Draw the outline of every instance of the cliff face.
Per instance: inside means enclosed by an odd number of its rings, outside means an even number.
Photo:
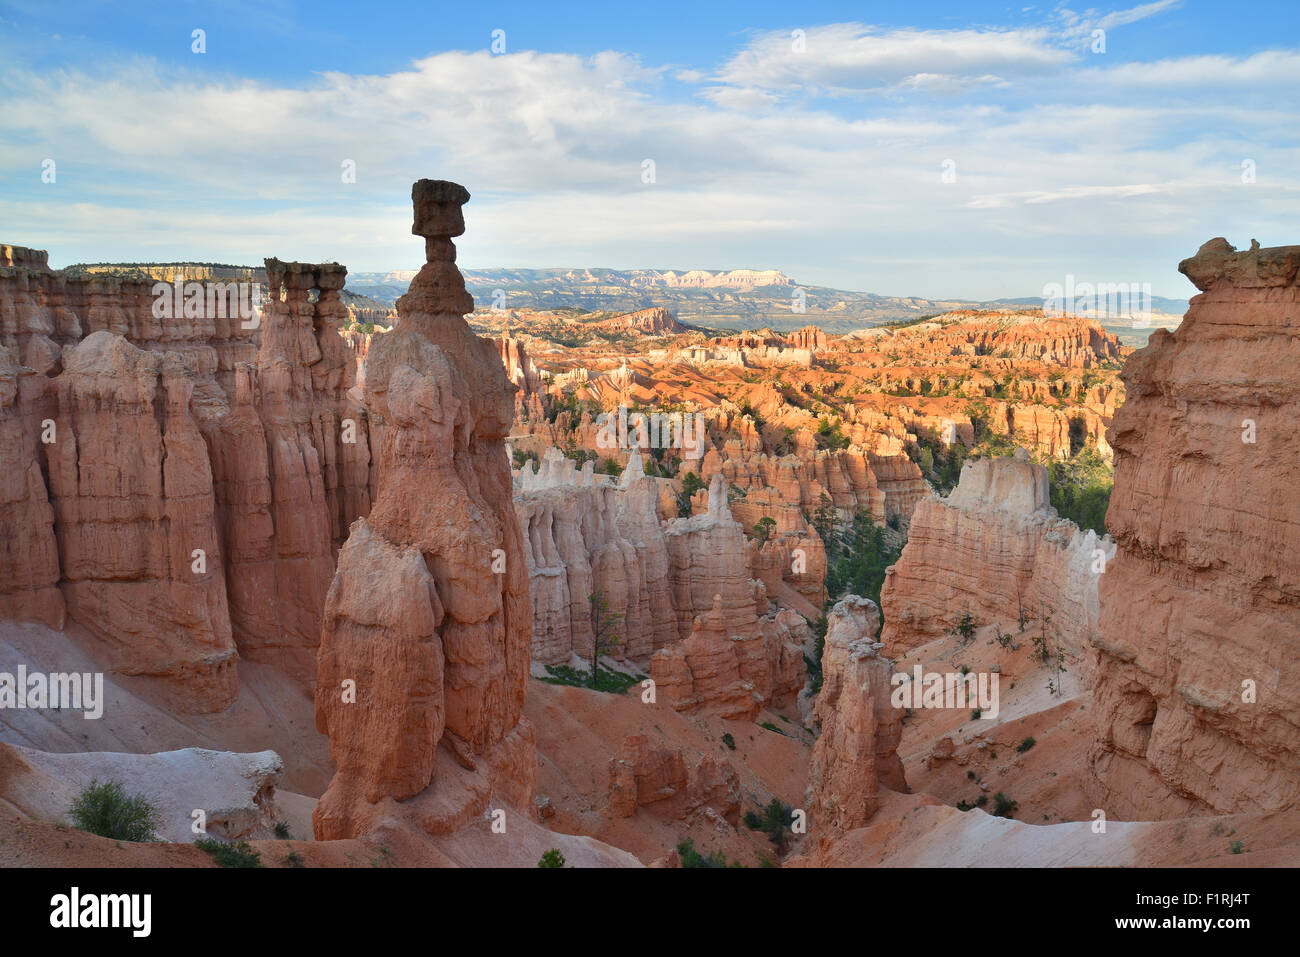
[[[1110,430],[1116,454],[1115,486],[1106,522],[1118,541],[1118,554],[1101,581],[1101,651],[1096,693],[1097,744],[1091,757],[1100,785],[1100,805],[1126,817],[1161,818],[1209,808],[1222,812],[1278,809],[1300,800],[1300,462],[1300,283],[1300,246],[1240,251],[1215,238],[1178,267],[1201,289],[1177,332],[1157,330],[1123,370],[1129,397]]]
[[[1089,639],[1096,629],[1098,617],[1098,583],[1115,544],[1058,517],[1050,503],[1046,469],[1029,462],[1022,449],[1015,457],[979,460],[964,465],[959,485],[946,499],[934,497],[920,503],[914,513],[908,541],[898,562],[887,571],[881,594],[885,625],[880,637],[890,655],[904,653],[944,635],[969,612],[976,626],[995,622],[1009,630],[1024,617],[1028,622],[1050,617],[1049,631],[1084,668],[1086,682]]]
[[[380,815],[398,812],[391,802],[410,801],[402,810],[427,831],[445,834],[485,811],[493,795],[519,807],[531,803],[536,767],[532,728],[521,716],[528,670],[532,618],[523,538],[511,504],[511,474],[504,443],[513,414],[513,391],[491,342],[475,337],[462,317],[474,308],[455,263],[454,237],[464,231],[461,209],[469,194],[457,184],[423,179],[414,185],[415,234],[426,237],[426,263],[398,303],[398,324],[372,343],[367,362],[364,404],[377,423],[378,491],[370,515],[353,523],[326,601],[316,697],[317,730],[327,734],[338,771],[312,815],[318,840],[368,833]]]
[[[645,476],[635,451],[617,485],[594,473],[589,461],[579,474],[573,461],[550,448],[536,473],[528,462],[518,473],[514,503],[525,541],[534,617],[533,659],[544,664],[567,663],[572,655],[590,656],[593,629],[590,594],[601,592],[610,612],[622,616],[614,630],[622,640],[612,655],[649,668],[662,694],[678,710],[753,716],[766,704],[784,702],[798,692],[806,678],[801,648],[808,635],[806,622],[791,610],[769,611],[765,584],[749,576],[753,553],[726,503],[726,490],[720,475],[714,477],[702,514],[661,522],[657,481]]]
[[[61,627],[67,614],[103,642],[115,672],[161,678],[180,710],[219,711],[235,699],[235,653],[273,664],[304,683],[312,680],[320,617],[337,547],[351,521],[369,509],[369,444],[365,417],[346,394],[355,379],[355,359],[337,332],[344,268],[266,261],[273,293],[262,312],[240,312],[238,297],[219,303],[175,297],[168,310],[153,281],[89,272],[64,274],[49,271],[46,253],[7,245],[0,256],[0,422],[5,470],[0,512],[20,535],[7,536],[0,557],[0,614]]]
[[[641,474],[638,463],[630,464],[617,487],[593,473],[590,461],[579,474],[573,461],[552,448],[543,457],[541,470],[533,474],[530,463],[520,472],[514,506],[525,538],[534,614],[532,658],[541,663],[567,663],[571,655],[589,656],[593,634],[591,594],[602,593],[610,613],[621,615],[616,632],[620,635],[619,656],[642,660],[678,637],[669,594],[667,546],[659,523],[655,482]]]
[[[880,623],[879,611],[872,601],[850,595],[836,604],[830,612],[822,662],[824,683],[813,714],[821,733],[814,747],[809,778],[810,815],[814,827],[849,830],[863,825],[878,808],[880,787],[906,792],[903,766],[897,752],[902,732],[902,711],[890,704],[892,664],[880,654],[873,637]]]

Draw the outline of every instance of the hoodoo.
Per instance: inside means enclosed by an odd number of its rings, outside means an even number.
[[[363,402],[373,421],[379,482],[372,511],[352,524],[326,601],[316,697],[317,728],[328,737],[338,771],[312,815],[316,837],[323,840],[365,834],[382,818],[398,812],[395,801],[427,831],[446,834],[485,811],[493,797],[519,808],[531,804],[536,770],[533,729],[522,716],[532,622],[527,563],[511,498],[512,478],[503,442],[514,412],[513,390],[491,341],[473,335],[463,317],[474,306],[456,266],[453,239],[465,231],[461,207],[470,198],[463,186],[423,179],[413,186],[414,234],[425,237],[427,261],[399,301],[396,328],[375,340],[368,354]]]

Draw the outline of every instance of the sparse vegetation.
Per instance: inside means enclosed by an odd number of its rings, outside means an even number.
[[[259,868],[263,866],[260,860],[260,854],[252,849],[246,840],[235,842],[227,842],[205,837],[194,842],[196,847],[213,857],[217,864],[226,868]]]
[[[543,853],[538,863],[538,868],[548,869],[557,868],[564,868],[566,865],[566,860],[561,852],[557,849],[550,849]]]
[[[1036,740],[1032,737],[1026,737],[1016,748],[1017,753],[1024,753],[1031,749],[1036,744]]]
[[[589,672],[580,671],[570,666],[556,666],[548,665],[544,667],[548,673],[546,677],[539,677],[538,680],[551,684],[588,688],[608,693],[623,694],[630,687],[646,679],[647,675],[631,674],[603,669],[599,673],[594,687]]]
[[[999,791],[995,794],[994,799],[995,805],[992,813],[996,816],[1007,818],[1012,818],[1016,809],[1018,808],[1018,803]]]
[[[711,852],[706,855],[701,855],[695,848],[693,839],[685,839],[678,843],[677,848],[680,865],[683,869],[692,868],[718,868],[739,867],[743,866],[738,862],[728,864],[724,855],[720,852]]]

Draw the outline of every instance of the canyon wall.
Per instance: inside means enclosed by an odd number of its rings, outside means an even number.
[[[474,307],[455,262],[454,238],[465,231],[461,208],[470,196],[461,186],[443,181],[420,180],[413,186],[414,234],[425,237],[426,262],[399,303],[395,328],[374,340],[368,354],[363,403],[377,424],[378,486],[370,514],[353,522],[327,595],[315,702],[317,730],[327,735],[337,772],[313,813],[313,830],[320,841],[366,834],[391,815],[402,816],[427,833],[450,833],[486,811],[494,799],[522,808],[531,805],[537,768],[533,728],[522,716],[532,627],[528,564],[519,523],[511,504],[512,478],[504,442],[513,417],[513,390],[492,343],[473,334],[463,317]]]
[[[567,664],[572,654],[589,657],[593,633],[591,594],[601,593],[609,613],[621,616],[616,629],[621,639],[617,657],[645,661],[657,649],[679,638],[669,593],[668,552],[657,509],[658,494],[653,480],[643,475],[638,456],[629,463],[617,487],[607,476],[595,476],[590,461],[578,473],[575,462],[553,448],[544,453],[540,469],[534,474],[530,460],[519,473],[513,505],[524,536],[532,594],[534,627],[532,657],[543,664]]]
[[[355,359],[337,332],[344,267],[266,261],[273,294],[261,312],[240,312],[237,298],[213,302],[169,295],[174,288],[105,273],[62,274],[50,270],[45,252],[4,245],[0,254],[0,434],[4,435],[0,514],[16,534],[6,536],[0,556],[0,614],[61,627],[68,616],[96,637],[117,673],[157,677],[180,710],[217,711],[234,701],[236,655],[272,663],[306,684],[314,677],[320,618],[337,548],[352,520],[370,509],[370,456],[366,418],[347,393],[355,379]]]
[[[1101,582],[1100,660],[1096,690],[1097,742],[1090,757],[1098,780],[1098,805],[1114,816],[1142,819],[1176,817],[1199,811],[1270,811],[1295,805],[1300,796],[1300,432],[1300,246],[1235,251],[1224,239],[1214,239],[1178,267],[1201,290],[1177,331],[1157,330],[1123,370],[1128,396],[1110,431],[1116,454],[1115,484],[1107,519],[1119,549]]]
[[[1114,543],[1059,517],[1050,504],[1046,468],[1029,462],[1023,449],[1011,457],[978,460],[964,464],[959,484],[946,499],[934,496],[920,503],[913,514],[908,541],[897,563],[887,570],[881,596],[885,622],[881,638],[889,655],[899,655],[936,639],[955,628],[968,613],[976,627],[992,623],[1011,631],[1022,622],[1047,622],[1047,631],[1082,669],[1085,683],[1090,673],[1090,640],[1096,631],[1099,614],[1098,584],[1115,550]]]
[[[753,717],[763,705],[789,701],[804,685],[803,645],[809,634],[802,616],[788,609],[770,609],[765,584],[750,576],[754,548],[730,513],[722,475],[714,476],[702,514],[661,521],[657,480],[646,477],[635,449],[616,486],[609,477],[594,475],[590,461],[578,473],[575,462],[550,448],[536,473],[528,461],[517,475],[514,508],[524,535],[534,615],[533,659],[542,664],[567,664],[573,656],[590,657],[594,628],[590,594],[601,593],[611,613],[621,616],[612,629],[621,639],[612,656],[650,670],[662,694],[679,711],[707,710]]]

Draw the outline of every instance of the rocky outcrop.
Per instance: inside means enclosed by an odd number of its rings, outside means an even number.
[[[531,804],[536,767],[532,728],[521,715],[528,672],[531,619],[527,563],[518,521],[511,506],[511,474],[503,443],[512,419],[512,391],[493,345],[473,334],[462,317],[474,308],[455,263],[453,238],[465,230],[460,206],[470,198],[462,186],[424,179],[414,185],[415,233],[426,238],[426,263],[399,301],[397,326],[374,342],[368,355],[364,405],[377,424],[378,489],[370,515],[353,523],[326,600],[316,696],[317,729],[328,736],[337,772],[312,815],[318,840],[364,835],[385,815],[407,815],[426,831],[444,833],[461,827],[496,799],[521,808]]]
[[[730,762],[703,755],[697,767],[689,774],[681,747],[656,744],[646,735],[639,734],[626,737],[618,756],[609,762],[610,783],[609,796],[611,811],[619,817],[632,817],[639,808],[658,804],[676,818],[684,818],[707,808],[733,825],[737,822],[743,799],[739,776]]]
[[[140,795],[159,811],[158,839],[170,842],[190,842],[206,836],[226,839],[270,839],[280,815],[274,796],[284,764],[274,751],[244,754],[193,748],[149,754],[99,752],[51,753],[0,743],[0,803],[38,820],[67,821],[72,803],[92,782],[121,784],[126,795]],[[203,830],[194,831],[200,810]]]
[[[623,817],[630,817],[640,807],[674,797],[687,788],[687,771],[681,748],[654,745],[646,735],[633,735],[625,739],[619,756],[610,761],[610,803],[612,812]]]
[[[879,610],[873,601],[850,595],[837,603],[829,614],[822,664],[824,684],[815,706],[814,719],[821,731],[814,747],[809,776],[809,803],[812,827],[848,830],[861,826],[876,812],[880,788],[907,791],[902,763],[896,751],[902,735],[902,712],[890,703],[892,664],[882,656],[873,638],[879,626]]]
[[[217,286],[209,268],[175,279],[111,267],[52,272],[43,252],[6,246],[0,274],[0,417],[6,478],[0,504],[25,531],[23,553],[0,551],[0,611],[60,627],[65,613],[99,640],[118,673],[158,677],[180,711],[220,711],[235,698],[235,654],[274,665],[306,685],[314,679],[320,617],[336,551],[351,521],[369,510],[371,476],[367,421],[348,393],[355,381],[355,358],[336,328],[347,310],[339,303],[344,267],[267,261],[265,270],[221,268]],[[257,309],[263,277],[274,291]]]
[[[1098,584],[1115,549],[1114,543],[1059,517],[1050,504],[1047,473],[1020,449],[1014,457],[979,460],[965,464],[958,487],[945,499],[934,496],[916,506],[907,543],[897,563],[887,570],[881,596],[885,622],[881,637],[888,654],[897,656],[946,634],[968,613],[976,627],[994,622],[1010,631],[1024,622],[1045,622],[1054,647],[1060,646],[1087,673],[1089,642],[1096,630],[1099,613]]]
[[[1300,449],[1300,364],[1300,246],[1235,251],[1224,239],[1214,239],[1178,267],[1201,290],[1177,331],[1155,330],[1147,346],[1130,359],[1122,374],[1129,394],[1109,433],[1116,454],[1115,481],[1107,522],[1118,543],[1117,555],[1101,581],[1100,661],[1096,689],[1097,742],[1090,758],[1098,779],[1098,804],[1116,817],[1161,818],[1204,812],[1274,811],[1300,801]]]

